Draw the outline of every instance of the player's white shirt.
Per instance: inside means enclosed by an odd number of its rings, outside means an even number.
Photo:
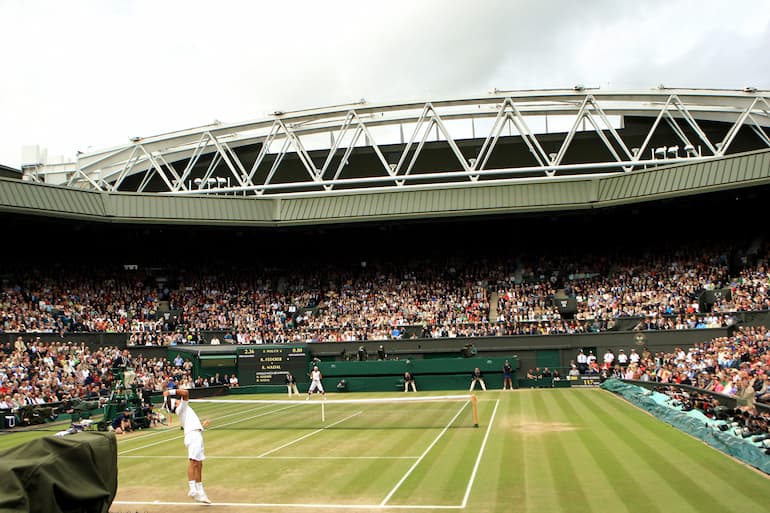
[[[185,434],[194,431],[203,431],[202,423],[197,415],[191,407],[189,407],[188,401],[181,401],[177,408],[176,412],[179,417],[180,422],[184,429]]]
[[[311,372],[311,380],[315,382],[320,382],[321,378],[321,372],[319,371],[315,371],[315,370]]]

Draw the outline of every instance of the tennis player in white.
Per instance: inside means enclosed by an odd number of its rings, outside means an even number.
[[[184,443],[188,450],[189,463],[187,472],[189,485],[189,496],[202,503],[210,504],[211,502],[204,490],[202,482],[202,468],[205,457],[204,452],[202,432],[209,424],[208,420],[201,421],[189,404],[189,391],[185,389],[165,389],[164,394],[164,405],[171,411],[176,413],[184,430]]]
[[[321,383],[322,375],[320,371],[317,366],[314,366],[310,374],[311,382],[306,399],[309,399],[314,391],[317,390],[325,397],[325,392]]]

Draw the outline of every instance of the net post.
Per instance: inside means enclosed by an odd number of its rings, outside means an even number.
[[[478,409],[477,406],[477,398],[475,394],[471,396],[472,411],[474,427],[479,427]]]

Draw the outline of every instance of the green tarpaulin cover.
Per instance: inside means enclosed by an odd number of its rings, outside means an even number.
[[[0,452],[0,512],[7,513],[25,512],[40,513],[107,513],[117,490],[117,444],[114,434],[99,432],[79,432],[71,435],[60,437],[46,437]]]

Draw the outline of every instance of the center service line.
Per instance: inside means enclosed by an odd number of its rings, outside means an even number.
[[[470,402],[465,402],[458,412],[454,416],[417,460],[384,499],[379,505],[384,507],[393,495],[400,487],[422,460],[445,433],[452,424],[468,405]]]
[[[262,458],[270,454],[307,438],[341,423],[362,413],[361,411],[360,411],[329,425],[307,434],[303,436],[292,441],[286,443],[276,448],[270,450],[257,456],[257,458]]]

